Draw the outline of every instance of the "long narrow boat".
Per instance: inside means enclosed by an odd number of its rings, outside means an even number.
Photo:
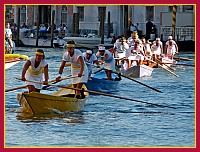
[[[23,59],[15,58],[9,58],[11,59],[6,59],[5,62],[5,69],[9,69],[10,68],[21,61]]]
[[[162,57],[161,59],[161,63],[164,67],[166,64],[166,69],[167,67],[168,66],[173,66],[171,65],[176,64],[176,61],[173,59],[171,59],[167,57]]]
[[[144,60],[142,65],[134,66],[132,66],[132,67],[125,70],[124,68],[120,68],[122,69],[120,70],[124,76],[125,75],[131,77],[138,78],[142,77],[151,76],[153,70],[153,66],[155,66],[155,64],[149,61],[145,60]],[[125,52],[120,53],[117,55],[119,55],[119,59],[121,59],[125,58]],[[127,65],[122,65],[123,67]]]
[[[100,91],[113,91],[117,90],[118,84],[121,79],[117,75],[113,73],[112,76],[113,80],[108,80],[106,74],[104,70],[100,72],[99,72],[96,74],[92,74],[90,79],[88,81],[86,85],[89,90]]]
[[[70,111],[77,112],[83,109],[84,107],[85,102],[87,99],[89,95],[88,92],[84,92],[85,97],[83,99],[79,99],[75,98],[75,91],[72,89],[67,89],[63,88],[52,94],[44,94],[36,92],[26,93],[18,93],[17,98],[17,99],[19,103],[22,107],[24,112],[27,112],[33,114],[40,114],[49,113],[57,111],[61,112]],[[85,85],[82,87],[86,90],[87,89]],[[72,87],[72,85],[70,85],[66,87]]]
[[[28,58],[29,57],[25,55],[15,54],[6,54],[4,55],[5,57],[5,69],[9,69],[10,68],[21,61],[21,60],[25,59],[26,61]]]
[[[142,77],[146,77],[151,76],[153,70],[154,69],[150,67],[143,64],[142,65],[134,66],[133,66],[130,68],[126,70],[121,70],[122,74],[127,76],[130,77],[138,78]]]

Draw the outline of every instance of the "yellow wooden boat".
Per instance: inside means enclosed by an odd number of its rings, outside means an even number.
[[[56,112],[56,111],[61,112],[70,111],[77,112],[84,108],[85,101],[86,101],[89,95],[88,92],[84,92],[85,97],[82,99],[78,99],[74,97],[75,95],[75,91],[71,89],[67,89],[63,88],[52,94],[44,94],[36,92],[26,93],[18,93],[17,98],[17,99],[19,103],[22,107],[24,112],[26,112],[34,114],[38,114]],[[86,90],[87,89],[85,85],[82,87]],[[66,86],[72,88],[72,85]]]

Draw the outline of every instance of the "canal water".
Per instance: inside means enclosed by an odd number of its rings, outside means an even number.
[[[32,116],[24,114],[19,111],[20,106],[17,101],[16,97],[18,92],[26,91],[26,89],[7,92],[5,94],[5,147],[30,147],[34,146],[45,147],[129,147],[195,147],[195,68],[191,66],[176,66],[175,72],[180,77],[178,78],[161,68],[154,69],[151,77],[141,78],[137,78],[136,80],[162,91],[164,93],[159,93],[133,81],[123,78],[120,82],[117,90],[110,92],[111,94],[138,100],[173,107],[173,108],[155,106],[148,104],[97,95],[90,95],[83,110],[77,113],[61,112],[57,112],[53,114]],[[61,61],[65,49],[54,49],[44,48],[46,59],[49,64],[49,75],[51,80],[56,78]],[[25,61],[23,61],[7,70],[5,74],[5,88],[7,89],[23,85],[25,84],[15,78],[20,78],[22,69]],[[29,57],[35,55],[35,48],[17,48],[16,53],[28,55]],[[189,58],[195,59],[195,52],[178,53],[179,56]],[[50,90],[42,90],[42,93],[51,93],[59,88],[50,88]],[[68,67],[64,69],[63,75],[70,75],[70,70]],[[194,64],[194,61],[180,61],[179,64]],[[70,84],[70,80],[58,83],[60,84]]]

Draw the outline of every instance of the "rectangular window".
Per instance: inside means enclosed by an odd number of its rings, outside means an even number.
[[[6,13],[5,14],[6,22],[9,22],[11,25],[14,21],[14,7],[11,5],[6,5]]]
[[[84,7],[79,7],[81,6],[77,7],[79,16],[79,21],[84,21]]]
[[[62,24],[67,24],[67,6],[62,6],[61,16],[61,20]]]
[[[183,8],[183,12],[193,12],[194,7],[192,6],[194,5],[184,5]]]
[[[146,6],[146,20],[152,20],[153,22],[154,18],[154,6]]]
[[[26,5],[22,5],[20,11],[21,11],[20,14],[21,14],[20,19],[20,23],[22,26],[25,22],[26,24],[26,9],[27,9]]]
[[[106,15],[106,7],[98,7],[98,21],[100,21],[101,13],[101,9],[103,11],[104,21],[105,23]]]
[[[169,12],[172,12],[173,10],[173,6],[169,6]]]

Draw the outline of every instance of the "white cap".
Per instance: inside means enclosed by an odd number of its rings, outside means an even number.
[[[172,39],[172,36],[168,36],[168,39]]]
[[[92,51],[91,50],[87,50],[86,53],[91,54],[92,54]]]
[[[101,50],[105,50],[105,47],[103,46],[99,46],[98,49]]]
[[[156,38],[156,40],[160,41],[160,38]]]

